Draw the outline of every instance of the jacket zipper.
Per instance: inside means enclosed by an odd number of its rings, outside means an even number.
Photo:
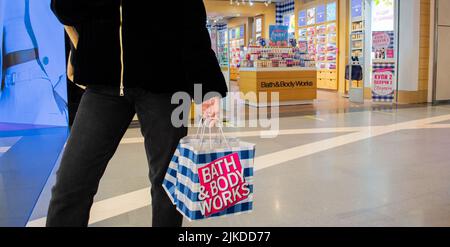
[[[123,0],[120,0],[120,26],[119,30],[120,40],[120,51],[121,69],[120,88],[120,96],[124,96],[124,61],[123,42],[123,8],[122,6]]]

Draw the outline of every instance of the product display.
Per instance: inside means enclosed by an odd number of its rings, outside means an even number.
[[[239,78],[239,68],[241,65],[241,59],[243,54],[242,52],[244,48],[245,44],[245,30],[244,26],[240,26],[240,27],[233,28],[229,30],[230,46],[230,79],[233,80],[238,80]]]
[[[318,71],[318,88],[326,89],[337,90],[337,69],[338,39],[338,27],[336,17],[336,1],[330,1],[326,4],[326,8],[322,5],[299,12],[299,28],[298,32],[299,42],[299,48],[301,41],[305,43],[307,48],[306,53],[310,60],[313,61]],[[315,9],[316,11],[315,15],[311,12]],[[305,18],[303,13],[307,14],[305,23]],[[312,21],[314,15],[315,17],[315,22]]]
[[[220,66],[228,67],[228,35],[226,30],[220,30],[218,31],[217,40],[217,54]]]
[[[352,19],[352,28],[350,38],[351,36],[351,42],[352,56],[354,57],[358,57],[360,61],[363,61],[364,37],[365,30],[364,27],[364,22],[362,18],[361,17],[357,17]]]
[[[253,68],[257,68],[298,67],[306,67],[311,68],[315,67],[315,61],[305,52],[301,52],[301,49],[296,47],[294,48],[266,48],[255,46],[247,48],[244,54],[242,62],[242,67]]]

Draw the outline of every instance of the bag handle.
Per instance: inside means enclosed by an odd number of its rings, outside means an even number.
[[[200,132],[200,150],[202,149],[204,141],[206,127],[208,127],[209,131],[209,135],[210,147],[212,150],[212,130],[210,130],[214,127],[210,124],[214,119],[205,118],[201,118],[199,122],[199,128],[198,126],[196,137],[198,138]],[[223,125],[221,121],[216,121],[216,125],[218,129],[217,136],[216,138],[221,142],[223,138],[223,140],[227,146],[227,147],[231,149],[231,147],[228,142],[224,134],[223,129]]]

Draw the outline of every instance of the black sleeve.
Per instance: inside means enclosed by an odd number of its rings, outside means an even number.
[[[225,80],[220,67],[215,53],[212,49],[210,36],[206,25],[207,23],[207,19],[205,7],[202,0],[190,0],[189,3],[191,3],[189,7],[189,16],[184,23],[184,29],[185,37],[191,37],[187,43],[186,51],[189,55],[188,57],[193,60],[189,64],[192,68],[189,69],[191,79],[197,84],[202,84],[204,94],[212,91],[220,93],[224,97],[226,96],[227,88]]]
[[[117,0],[51,0],[51,8],[54,13],[61,23],[65,25],[72,26],[83,22],[90,19],[107,15],[112,15],[114,12],[114,8],[117,4],[117,9],[118,11],[118,7]]]

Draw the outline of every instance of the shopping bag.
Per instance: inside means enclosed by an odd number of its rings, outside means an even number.
[[[172,202],[176,206],[177,210],[189,220],[200,220],[215,217],[232,215],[251,212],[253,209],[253,169],[255,153],[255,145],[250,143],[244,142],[236,138],[226,138],[222,135],[221,139],[211,138],[211,134],[208,138],[190,136],[183,138],[180,142],[170,164],[163,183],[163,186]]]

